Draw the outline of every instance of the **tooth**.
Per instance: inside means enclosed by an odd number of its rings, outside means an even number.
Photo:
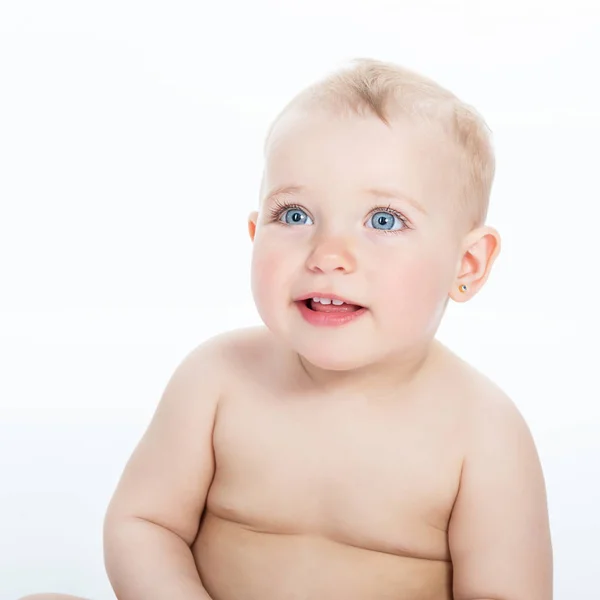
[[[338,306],[343,304],[344,302],[340,300],[332,300],[332,302],[333,304]]]
[[[312,299],[313,301],[318,303],[320,300],[320,298],[316,297],[315,297]]]
[[[321,304],[328,305],[332,303],[331,299],[325,298],[321,298],[320,300]]]

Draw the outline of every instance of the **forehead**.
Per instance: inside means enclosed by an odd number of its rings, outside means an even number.
[[[297,186],[320,191],[388,186],[399,189],[422,204],[431,206],[443,194],[447,202],[450,180],[453,176],[456,149],[440,129],[397,116],[387,125],[374,116],[339,116],[325,110],[308,112],[295,110],[283,116],[273,129],[266,148],[262,197],[272,189],[288,186]]]

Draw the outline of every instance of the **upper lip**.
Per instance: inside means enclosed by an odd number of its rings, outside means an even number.
[[[314,298],[325,298],[334,300],[338,300],[351,305],[364,306],[359,303],[341,296],[328,292],[311,292],[300,296],[295,299],[296,302],[299,302]]]

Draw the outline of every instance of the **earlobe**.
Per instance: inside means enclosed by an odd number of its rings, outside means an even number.
[[[490,227],[483,227],[471,233],[466,243],[466,249],[462,255],[457,277],[450,295],[456,302],[463,302],[474,296],[485,283],[491,271],[492,266],[500,251],[501,243],[500,237],[497,231]]]
[[[248,229],[251,240],[254,241],[258,216],[258,211],[254,211],[250,213],[248,221]]]

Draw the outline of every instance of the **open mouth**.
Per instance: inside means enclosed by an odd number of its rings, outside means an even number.
[[[358,311],[365,307],[354,304],[344,302],[340,300],[334,300],[322,298],[308,298],[308,299],[301,301],[308,309],[315,312],[330,313],[350,313]]]
[[[317,294],[311,294],[307,297],[299,298],[295,303],[298,308],[301,315],[310,325],[320,327],[333,327],[344,326],[358,319],[367,312],[367,308],[363,306],[356,304],[349,300],[344,300],[338,296],[332,295],[328,297],[318,297]]]

